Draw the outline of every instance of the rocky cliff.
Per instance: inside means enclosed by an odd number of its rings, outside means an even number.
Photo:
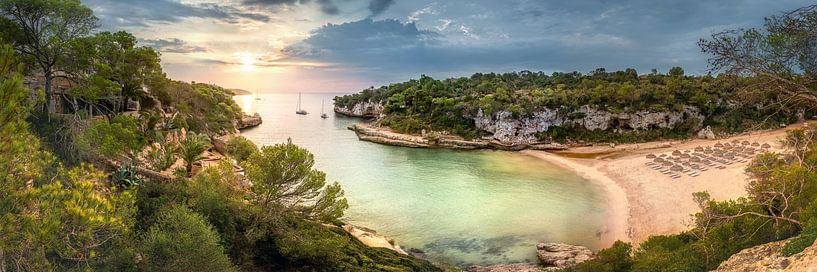
[[[355,117],[361,117],[376,118],[380,117],[383,112],[383,107],[384,107],[382,102],[376,102],[366,101],[364,102],[356,103],[350,107],[346,106],[335,106],[334,109],[335,112],[343,115]]]
[[[549,109],[535,112],[529,117],[514,117],[511,112],[499,111],[489,115],[480,110],[473,118],[477,128],[490,133],[492,138],[506,145],[533,144],[538,142],[537,133],[544,132],[555,126],[562,126],[577,127],[589,130],[606,130],[623,131],[646,130],[660,128],[671,128],[688,121],[692,121],[699,127],[704,118],[700,113],[698,109],[693,107],[685,107],[683,111],[663,111],[659,112],[641,111],[633,113],[615,113],[588,106],[584,106],[577,110],[569,112]]]
[[[742,250],[722,263],[715,271],[720,272],[766,271],[817,271],[817,243],[813,244],[802,252],[789,256],[783,256],[780,252],[783,246],[791,240],[783,240],[769,243]]]

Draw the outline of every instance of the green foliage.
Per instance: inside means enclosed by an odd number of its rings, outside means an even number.
[[[200,215],[185,207],[179,206],[171,206],[161,213],[157,222],[146,233],[139,246],[145,260],[139,266],[146,271],[237,271],[228,258],[219,242],[220,238],[209,223]]]
[[[252,142],[244,137],[240,136],[231,138],[226,144],[227,153],[239,162],[239,163],[245,161],[251,155],[258,150],[257,146]]]
[[[145,179],[138,174],[135,166],[131,164],[123,164],[116,170],[111,173],[111,180],[114,185],[127,189],[133,186],[139,185],[143,183]]]
[[[611,129],[604,131],[586,132],[579,128],[557,127],[542,133],[539,138],[543,140],[552,139],[563,141],[618,141],[627,142],[666,139],[686,138],[703,126],[711,125],[718,132],[735,132],[766,127],[791,122],[796,113],[793,109],[779,107],[772,97],[757,97],[751,101],[732,93],[740,87],[758,84],[757,79],[729,76],[684,76],[681,67],[674,67],[668,75],[655,74],[639,75],[633,69],[611,72],[601,68],[585,75],[577,72],[547,74],[527,71],[501,74],[490,73],[486,74],[478,73],[468,77],[439,80],[424,76],[419,79],[377,88],[370,88],[358,93],[334,98],[337,106],[350,108],[361,102],[378,102],[384,105],[385,118],[379,120],[380,124],[404,133],[418,133],[422,130],[446,131],[468,138],[478,138],[482,133],[476,128],[473,118],[481,113],[486,117],[495,118],[499,112],[509,112],[512,117],[521,119],[533,117],[533,113],[546,110],[556,110],[567,120],[581,118],[569,114],[585,106],[589,106],[614,113],[624,113],[668,111],[679,112],[690,106],[697,108],[705,118],[702,124],[680,124],[673,128],[637,130],[621,125],[611,124]],[[735,101],[744,102],[732,106]]]
[[[210,148],[211,146],[210,138],[205,134],[198,134],[194,132],[189,132],[183,140],[179,141],[178,152],[179,156],[185,161],[185,169],[188,174],[192,173],[193,164],[203,159],[202,153]]]
[[[566,270],[569,271],[574,271],[578,272],[582,271],[595,272],[606,272],[629,271],[633,264],[633,261],[630,256],[633,247],[629,244],[621,241],[616,241],[611,247],[600,251],[595,255],[593,261],[585,262]]]
[[[817,217],[809,223],[799,235],[795,237],[783,247],[781,251],[782,255],[786,256],[790,256],[802,252],[806,248],[814,244],[815,240],[817,240]]]
[[[252,202],[268,212],[272,215],[284,212],[293,212],[308,218],[325,222],[334,222],[343,215],[343,211],[348,207],[343,191],[337,182],[327,186],[325,180],[325,173],[314,169],[314,156],[308,151],[293,144],[290,139],[287,143],[264,147],[254,153],[245,161],[241,164],[245,171],[245,175],[254,184],[251,188],[252,196]]]
[[[132,117],[124,115],[115,115],[109,120],[100,120],[92,121],[89,127],[85,129],[79,139],[77,139],[80,149],[89,150],[93,150],[96,155],[108,158],[114,158],[120,155],[126,155],[131,156],[134,151],[140,150],[143,145],[143,141],[139,131],[139,127],[136,119]]]
[[[242,117],[243,113],[241,109],[232,98],[232,93],[228,90],[214,85],[199,83],[190,84],[183,82],[170,80],[163,77],[158,77],[147,81],[146,85],[155,96],[165,105],[174,107],[178,110],[177,125],[195,131],[216,134],[234,131],[236,121]]]
[[[172,142],[167,142],[165,137],[162,133],[157,131],[154,137],[156,141],[146,152],[144,160],[150,168],[156,171],[164,171],[176,162],[176,158],[175,156],[177,148],[176,144]]]
[[[275,226],[273,235],[256,243],[258,255],[256,261],[259,267],[272,271],[302,270],[325,271],[442,271],[427,261],[417,259],[383,248],[371,248],[365,245],[338,227],[329,227],[313,222],[294,219],[289,219]],[[302,239],[309,236],[311,239]]]

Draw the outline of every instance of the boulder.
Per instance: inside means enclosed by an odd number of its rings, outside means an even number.
[[[697,137],[703,139],[716,139],[716,135],[714,133],[711,128],[711,126],[706,126],[706,127],[697,132]]]
[[[559,243],[541,243],[537,245],[537,255],[542,265],[549,267],[566,268],[590,259],[593,254],[589,248],[582,246],[578,246]]]
[[[257,113],[252,114],[254,115],[250,115],[244,114],[241,119],[241,120],[238,121],[236,125],[236,129],[243,129],[257,126],[261,124],[262,123],[262,119],[260,115]]]

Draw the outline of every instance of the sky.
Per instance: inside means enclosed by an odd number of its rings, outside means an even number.
[[[437,78],[465,76],[478,72],[543,71],[547,73],[577,71],[585,73],[601,67],[611,70],[634,68],[640,73],[648,73],[652,68],[664,72],[674,66],[683,67],[688,75],[708,73],[707,58],[696,45],[698,40],[724,30],[760,27],[765,17],[812,4],[812,0],[718,0],[661,1],[649,0],[583,0],[561,1],[529,0],[270,0],[82,0],[83,4],[93,9],[103,31],[125,30],[134,34],[142,45],[151,46],[162,53],[162,65],[169,77],[179,80],[205,82],[262,93],[281,92],[355,92],[365,88],[408,80],[424,74]]]

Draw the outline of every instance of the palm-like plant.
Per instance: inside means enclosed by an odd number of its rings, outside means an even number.
[[[198,134],[194,132],[189,132],[185,138],[179,142],[178,151],[179,156],[183,159],[186,165],[186,170],[189,175],[192,171],[192,167],[194,163],[203,159],[202,153],[211,147],[210,139],[205,133]]]

